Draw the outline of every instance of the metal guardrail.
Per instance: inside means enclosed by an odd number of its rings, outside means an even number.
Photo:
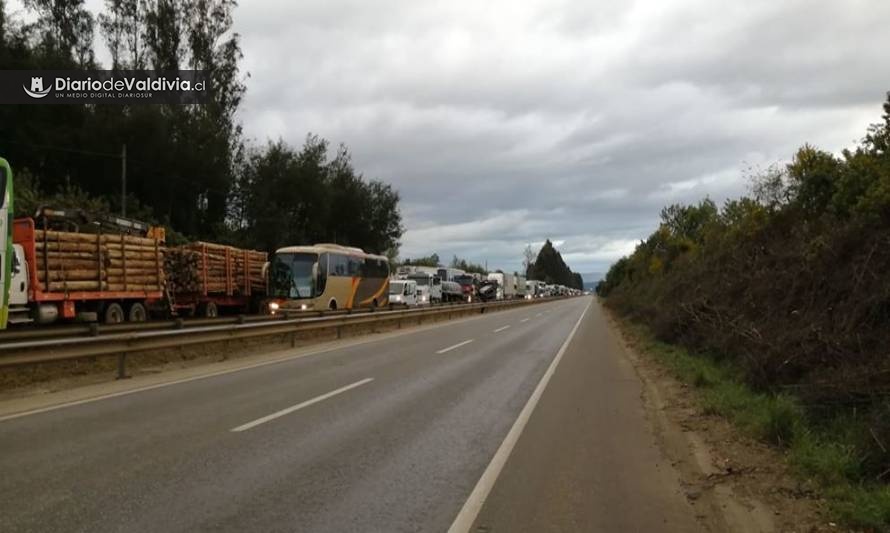
[[[296,334],[308,331],[335,328],[339,339],[343,327],[398,321],[400,328],[402,319],[459,313],[466,314],[553,301],[553,298],[534,300],[521,300],[435,306],[407,309],[347,313],[339,312],[333,316],[289,318],[285,317],[249,321],[243,316],[234,323],[221,324],[216,319],[212,325],[192,325],[185,327],[166,329],[155,328],[148,331],[115,331],[99,335],[7,342],[0,344],[0,367],[24,366],[59,361],[114,355],[118,355],[118,378],[126,377],[126,356],[131,353],[190,345],[289,334],[292,347],[296,345]]]
[[[116,333],[171,329],[180,329],[203,326],[233,324],[239,324],[247,322],[264,322],[280,320],[289,318],[284,314],[274,316],[259,314],[255,315],[239,315],[211,318],[176,318],[135,323],[109,324],[103,324],[98,322],[51,326],[42,326],[32,325],[24,326],[19,329],[9,329],[0,331],[0,347],[5,343],[25,340],[85,336],[95,336]],[[298,311],[300,317],[313,317],[348,314],[356,314],[370,311],[366,309],[358,310],[312,311]]]

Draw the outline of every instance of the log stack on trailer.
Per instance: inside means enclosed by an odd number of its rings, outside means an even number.
[[[19,315],[41,323],[48,323],[59,319],[73,319],[79,316],[88,320],[100,320],[111,323],[147,320],[149,308],[163,305],[165,278],[162,241],[156,239],[117,233],[87,233],[51,230],[45,226],[37,230],[34,219],[24,218],[14,220],[13,239],[16,258],[10,297],[11,311],[22,311]]]
[[[157,292],[163,289],[165,278],[163,266],[163,251],[158,240],[127,235],[105,235],[43,230],[35,230],[36,271],[40,290],[52,292],[95,291],[138,291]]]
[[[168,248],[165,255],[165,267],[168,277],[168,286],[175,309],[196,311],[205,316],[217,316],[220,307],[231,307],[246,311],[267,291],[264,270],[267,259],[267,253],[206,242],[197,242],[174,248]]]
[[[18,274],[14,273],[10,308],[19,322],[49,323],[61,319],[99,320],[110,323],[147,320],[150,311],[162,315],[196,313],[210,317],[217,316],[221,307],[246,313],[256,309],[266,292],[265,271],[267,253],[199,241],[178,247],[165,247],[162,236],[151,231],[148,237],[118,233],[66,231],[50,229],[45,222],[40,230],[32,218],[23,218],[14,221],[14,244]]]

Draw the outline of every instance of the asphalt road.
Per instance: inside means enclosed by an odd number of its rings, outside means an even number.
[[[0,421],[0,531],[428,531],[447,531],[459,514],[475,519],[481,531],[559,531],[654,530],[674,531],[695,528],[670,472],[661,467],[639,403],[639,385],[621,364],[596,303],[585,297],[484,315],[287,361]],[[496,477],[479,516],[462,511],[491,463],[522,412],[532,414],[500,476]],[[536,409],[524,408],[536,389],[543,393]],[[550,365],[574,329],[574,340],[563,349],[559,366]],[[538,386],[549,368],[556,368],[546,389]]]

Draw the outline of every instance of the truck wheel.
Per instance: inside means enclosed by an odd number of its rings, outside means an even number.
[[[103,316],[103,320],[105,324],[119,324],[123,322],[125,317],[123,309],[119,303],[110,303],[105,309]]]
[[[148,315],[147,310],[143,304],[139,302],[135,302],[129,307],[128,318],[128,322],[146,322]]]
[[[218,309],[217,305],[213,302],[208,302],[201,307],[201,316],[208,318],[215,318],[219,316]]]

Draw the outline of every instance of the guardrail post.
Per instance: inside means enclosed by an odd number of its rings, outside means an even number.
[[[184,322],[182,318],[176,318],[174,322],[174,324],[173,329],[179,330],[184,328]]]
[[[336,333],[337,339],[341,339],[342,337],[342,327],[338,325],[336,328]]]
[[[94,337],[98,336],[99,334],[99,326],[97,323],[93,322],[89,324],[89,336]]]
[[[117,379],[125,379],[129,378],[126,371],[126,353],[120,353],[118,356]]]
[[[295,348],[296,344],[296,332],[291,332],[290,337],[290,342],[291,348]]]

